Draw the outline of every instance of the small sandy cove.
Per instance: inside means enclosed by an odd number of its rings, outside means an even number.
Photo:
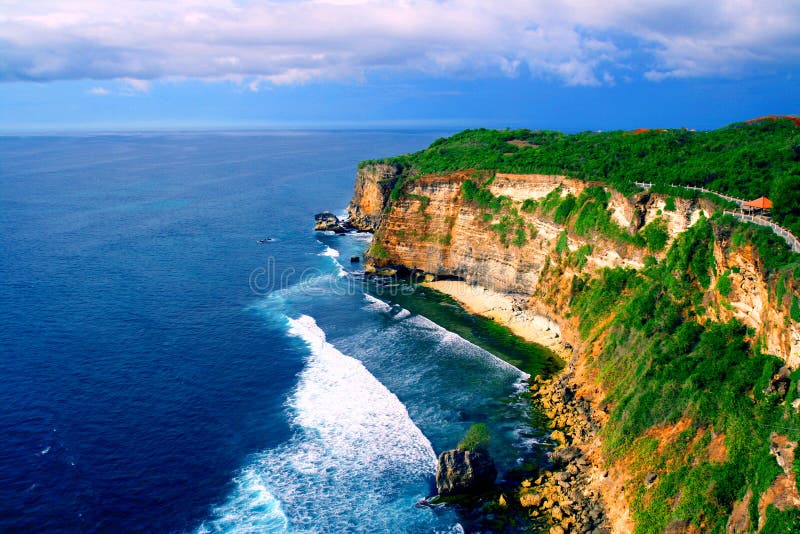
[[[565,347],[557,323],[543,316],[529,313],[524,310],[526,298],[496,291],[477,285],[471,285],[462,281],[428,281],[422,285],[448,295],[460,303],[468,312],[488,317],[507,327],[516,335],[528,341],[542,345],[554,351],[565,361],[569,361],[570,353]]]

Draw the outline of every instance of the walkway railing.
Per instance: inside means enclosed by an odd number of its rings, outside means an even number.
[[[729,214],[741,220],[764,226],[771,228],[773,232],[784,239],[790,247],[793,252],[800,253],[800,240],[788,230],[761,216],[727,210],[723,210],[725,214]],[[701,187],[671,185],[669,187],[689,189],[715,195],[731,202],[736,203],[741,209],[746,202],[745,200],[721,194]],[[654,183],[635,182],[636,185],[646,190],[651,189]]]
[[[743,212],[737,212],[726,210],[723,213],[731,215],[741,220],[764,226],[770,227],[774,233],[783,238],[789,245],[792,251],[800,253],[800,240],[789,231],[767,219],[761,216],[746,214]]]
[[[670,184],[669,187],[693,190],[714,195],[736,204],[742,207],[746,200],[741,199],[725,195],[715,191],[709,190],[705,188],[685,185],[678,185]],[[650,189],[654,185],[653,183],[635,182],[636,185],[646,190]]]

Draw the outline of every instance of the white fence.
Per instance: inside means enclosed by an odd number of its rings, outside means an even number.
[[[764,226],[767,226],[771,228],[773,232],[783,238],[794,252],[800,253],[800,240],[789,231],[767,219],[766,218],[755,215],[746,214],[742,212],[736,212],[725,210],[724,213],[729,214],[741,220]]]
[[[746,202],[745,200],[729,196],[710,190],[700,187],[670,184],[670,187],[688,189],[710,194],[720,197],[728,201],[735,203],[741,207]],[[651,183],[635,182],[636,185],[646,190],[650,189],[655,184]]]
[[[774,233],[783,238],[794,252],[800,253],[800,240],[786,229],[761,216],[753,215],[742,212],[736,212],[728,210],[724,210],[724,214],[729,214],[741,220],[764,226],[770,227]],[[721,194],[701,187],[687,186],[679,186],[670,184],[670,187],[688,189],[698,191],[715,195],[735,203],[741,208],[747,201]],[[651,183],[635,182],[636,185],[646,190],[650,189],[654,185]]]

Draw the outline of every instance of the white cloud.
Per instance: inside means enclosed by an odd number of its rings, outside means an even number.
[[[124,77],[119,80],[124,83],[130,91],[142,93],[148,93],[151,89],[151,82],[147,80],[132,78]]]
[[[796,67],[800,59],[800,2],[773,0],[647,0],[508,0],[496,3],[474,0],[246,0],[114,0],[4,0],[0,5],[0,80],[121,79],[134,91],[149,92],[149,80],[165,78],[232,79],[255,90],[266,84],[295,84],[318,80],[362,80],[369,72],[475,77],[490,75],[517,76],[523,68],[534,76],[558,80],[567,85],[596,85],[643,76],[654,81],[670,77],[739,76],[754,71],[770,72]]]
[[[94,95],[103,96],[110,94],[107,88],[96,86],[89,89],[89,93]]]

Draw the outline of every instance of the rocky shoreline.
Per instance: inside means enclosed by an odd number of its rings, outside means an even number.
[[[578,533],[605,534],[612,532],[601,494],[595,481],[608,476],[595,466],[587,449],[594,446],[596,434],[600,429],[600,423],[592,417],[593,409],[590,402],[584,398],[576,396],[576,388],[571,382],[574,373],[569,368],[553,379],[534,378],[530,386],[533,401],[548,420],[552,430],[551,437],[557,446],[549,456],[552,463],[552,470],[543,471],[537,478],[523,481],[519,494],[520,504],[535,517],[542,516],[550,526],[550,534]]]

